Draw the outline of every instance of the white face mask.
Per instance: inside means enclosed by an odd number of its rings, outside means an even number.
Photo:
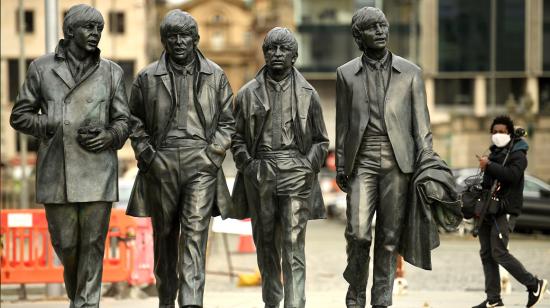
[[[507,145],[510,142],[511,138],[509,134],[499,133],[495,133],[497,134],[493,134],[491,139],[492,139],[493,144],[497,146],[498,147],[503,147]]]

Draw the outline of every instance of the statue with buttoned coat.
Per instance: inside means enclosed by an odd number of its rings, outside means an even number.
[[[118,161],[116,151],[124,145],[129,133],[129,112],[123,78],[123,71],[117,64],[101,57],[98,47],[104,24],[103,18],[99,11],[88,5],[80,4],[70,8],[64,17],[63,24],[64,39],[60,40],[55,52],[39,57],[30,64],[25,81],[16,99],[9,123],[18,131],[36,137],[39,141],[36,168],[36,200],[44,205],[53,248],[63,264],[65,286],[71,307],[99,307],[105,240],[108,231],[112,202],[118,201]]]

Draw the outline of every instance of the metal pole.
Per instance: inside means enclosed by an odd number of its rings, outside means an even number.
[[[44,0],[45,12],[45,48],[46,53],[54,52],[58,41],[58,4],[57,0]],[[63,288],[62,284],[56,283],[50,283],[46,285],[46,297],[60,297],[63,293]],[[54,264],[59,265],[61,263],[57,255],[54,255]]]
[[[497,5],[496,0],[491,0],[491,5],[490,42],[490,109],[493,114],[496,112],[496,50],[496,38],[497,30],[496,32],[497,24],[496,20],[497,16],[497,12],[496,7]]]
[[[25,209],[29,208],[29,195],[28,190],[27,167],[27,136],[21,132],[19,135],[20,151],[21,167],[22,171],[21,182],[20,208]],[[19,15],[19,38],[20,52],[18,62],[19,86],[22,87],[25,79],[26,70],[25,47],[24,41],[25,33],[24,9],[24,5],[23,0],[19,0],[18,17]]]
[[[27,137],[24,133],[19,133],[20,154],[21,174],[20,208],[25,209],[29,208],[29,201],[27,173]],[[20,50],[18,62],[19,87],[21,88],[24,82],[25,78],[26,65],[24,40],[25,34],[24,7],[23,0],[18,0],[18,10],[19,44]],[[19,291],[19,299],[26,300],[27,298],[26,285],[21,283]],[[31,243],[27,243],[28,246]]]
[[[58,5],[57,0],[45,0],[45,23],[46,41],[45,43],[46,53],[53,52],[58,42],[58,21],[57,17],[58,13]]]

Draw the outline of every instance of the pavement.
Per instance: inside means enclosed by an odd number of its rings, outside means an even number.
[[[469,307],[480,302],[481,294],[476,295],[471,292],[433,291],[414,291],[407,294],[394,297],[394,308],[464,308]],[[250,292],[206,292],[204,303],[205,308],[263,308],[260,289]],[[323,308],[345,308],[343,301],[345,290],[340,290],[331,292],[308,292],[307,297],[307,307]],[[155,297],[142,300],[118,300],[111,298],[103,298],[101,308],[146,308],[157,307],[158,301]],[[14,303],[2,302],[2,308],[21,308],[25,307],[42,308],[49,308],[68,307],[68,301],[31,301],[33,302]],[[513,292],[512,294],[503,296],[506,307],[511,308],[525,307],[526,297],[526,292]],[[550,307],[550,296],[548,296],[544,301],[535,307],[539,308]]]
[[[477,304],[484,299],[482,266],[479,258],[479,242],[469,235],[441,234],[441,246],[432,252],[432,271],[424,271],[407,264],[405,268],[405,276],[408,286],[405,294],[394,295],[393,308],[466,308]],[[346,262],[344,232],[344,223],[334,220],[327,221],[312,221],[308,223],[306,246],[307,276],[306,286],[307,308],[345,308],[344,299],[347,286],[342,276]],[[238,287],[236,279],[231,280],[226,274],[228,267],[221,234],[213,234],[210,239],[211,250],[207,265],[207,273],[204,304],[206,308],[229,307],[252,308],[263,307],[260,287]],[[510,242],[510,251],[523,263],[526,268],[540,277],[550,278],[550,235],[513,235]],[[39,308],[68,307],[67,300],[44,300],[44,285],[28,286],[29,301],[17,301],[16,286],[2,285],[2,299],[1,308],[20,308],[24,307]],[[118,300],[111,297],[102,297],[101,308],[143,308],[158,307],[157,297]],[[527,296],[524,288],[510,276],[511,293],[502,295],[507,308],[525,307]],[[248,273],[256,271],[256,255],[252,254],[232,254],[232,263],[239,273]],[[237,247],[238,237],[229,235],[229,246],[232,251]],[[550,308],[550,292],[545,299],[535,308]]]

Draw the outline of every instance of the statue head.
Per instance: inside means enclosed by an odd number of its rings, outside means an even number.
[[[297,41],[293,34],[289,29],[280,27],[275,27],[267,33],[262,46],[266,66],[269,74],[285,76],[290,72],[298,56],[298,46]]]
[[[90,53],[96,50],[101,38],[101,33],[104,27],[104,20],[100,12],[95,8],[85,4],[79,4],[71,7],[66,14],[63,21],[63,28],[64,38],[78,50],[80,50],[85,53]]]
[[[160,34],[162,43],[168,56],[177,63],[182,64],[188,63],[193,59],[200,37],[198,33],[198,26],[194,18],[188,13],[178,9],[175,9],[168,12],[165,16],[160,25]]]
[[[355,12],[352,18],[352,22],[351,26],[352,30],[352,34],[356,43],[361,51],[365,52],[368,50],[385,50],[389,36],[389,24],[384,13],[380,9],[373,7],[363,7]]]

